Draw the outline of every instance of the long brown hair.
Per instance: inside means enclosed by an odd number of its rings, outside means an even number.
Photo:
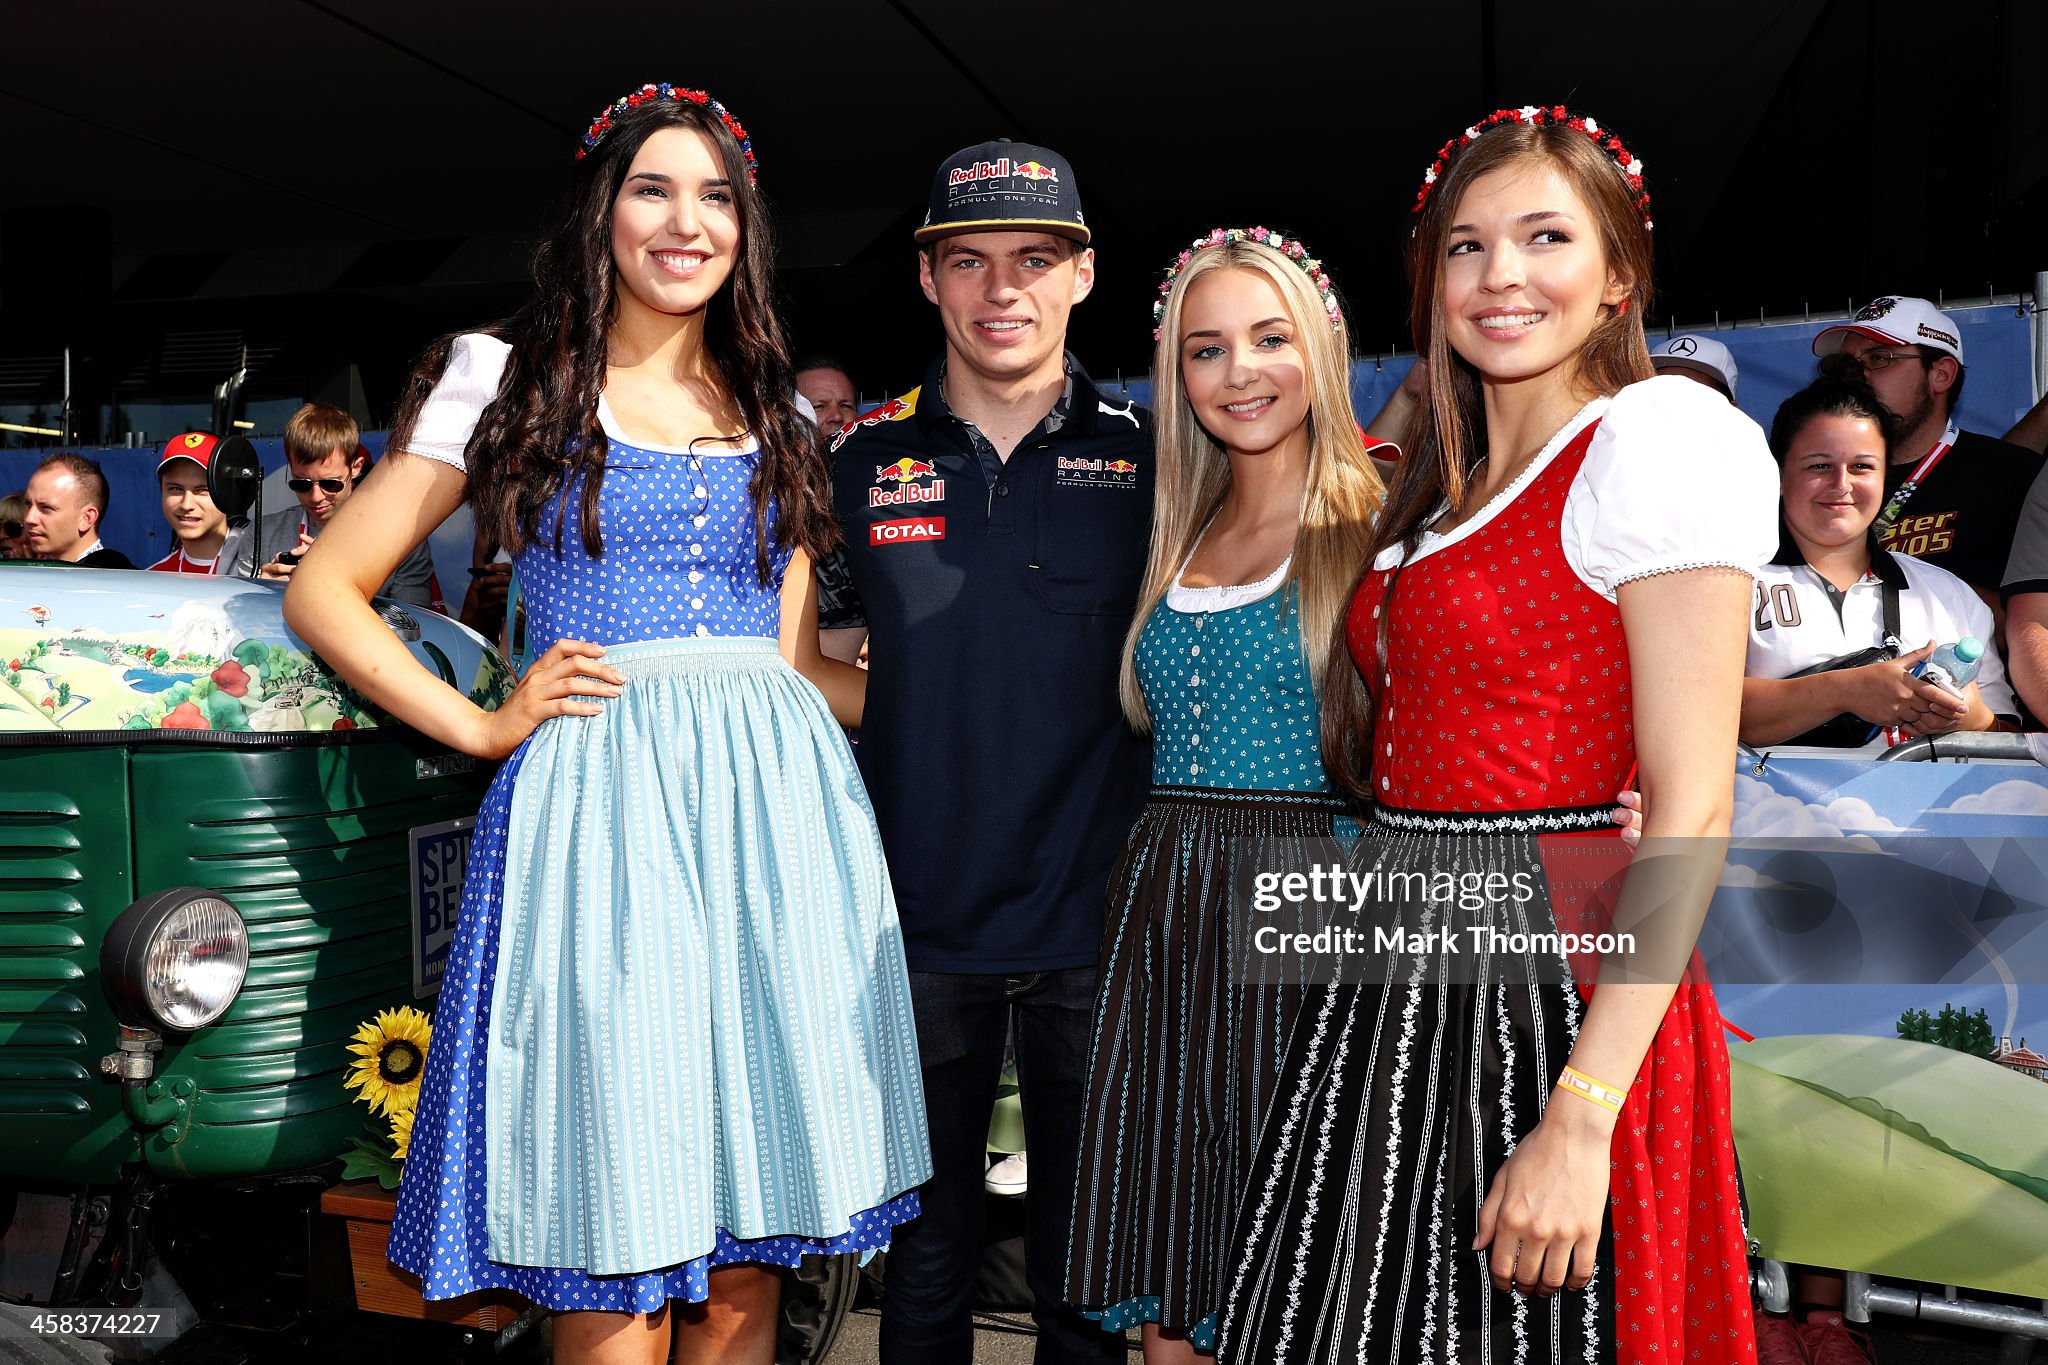
[[[1576,192],[1591,213],[1608,267],[1629,288],[1624,302],[1601,317],[1576,356],[1577,380],[1597,393],[1611,395],[1632,382],[1653,377],[1642,323],[1652,296],[1652,238],[1633,191],[1608,153],[1584,133],[1563,124],[1516,124],[1492,127],[1452,158],[1417,218],[1406,257],[1411,288],[1411,331],[1429,367],[1428,392],[1415,420],[1359,581],[1380,552],[1395,545],[1412,555],[1422,532],[1448,506],[1467,513],[1473,473],[1484,453],[1483,387],[1478,370],[1452,349],[1442,326],[1450,229],[1470,185],[1489,173],[1528,162],[1554,170]],[[1370,797],[1373,705],[1369,690],[1350,658],[1343,631],[1332,640],[1332,659],[1322,697],[1324,762],[1332,783],[1358,797]],[[1384,655],[1391,610],[1379,612],[1379,651]],[[1397,574],[1388,576],[1387,601]]]
[[[1273,249],[1250,240],[1203,248],[1179,274],[1168,297],[1154,360],[1157,490],[1148,564],[1123,654],[1119,688],[1126,716],[1141,733],[1150,731],[1150,718],[1134,666],[1137,644],[1147,620],[1177,576],[1229,490],[1232,470],[1222,445],[1201,425],[1186,399],[1181,379],[1181,321],[1185,298],[1196,279],[1215,269],[1255,270],[1275,286],[1296,324],[1297,343],[1306,363],[1309,446],[1306,487],[1288,575],[1274,608],[1284,611],[1287,585],[1299,587],[1299,631],[1313,686],[1321,690],[1331,657],[1326,644],[1337,635],[1358,561],[1366,552],[1385,490],[1366,452],[1350,397],[1348,329],[1326,325],[1323,301],[1302,270]]]
[[[817,427],[798,410],[785,333],[774,307],[772,235],[765,202],[753,183],[740,145],[715,113],[694,103],[653,100],[619,115],[605,139],[575,166],[556,227],[534,256],[534,295],[512,319],[479,330],[509,342],[511,349],[496,398],[483,410],[465,452],[470,498],[480,533],[511,550],[543,535],[539,517],[550,499],[581,476],[578,527],[586,554],[603,553],[598,504],[608,446],[598,415],[617,289],[611,228],[614,203],[633,161],[648,137],[663,128],[682,127],[707,137],[723,165],[738,214],[741,247],[730,277],[706,305],[704,344],[707,358],[760,447],[750,491],[755,513],[758,577],[769,583],[770,507],[775,509],[772,541],[821,556],[840,542],[831,513],[827,469]],[[390,449],[404,449],[428,396],[445,371],[455,336],[438,339],[414,365],[389,437]],[[565,499],[548,534],[559,551],[568,507]]]

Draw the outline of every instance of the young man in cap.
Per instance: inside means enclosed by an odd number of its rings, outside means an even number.
[[[244,524],[231,533],[225,551],[226,574],[284,584],[295,570],[298,560],[368,471],[369,454],[361,445],[358,424],[345,412],[329,405],[304,404],[287,422],[283,440],[291,478],[287,481],[297,503],[263,514],[259,528]],[[424,542],[412,550],[381,588],[378,595],[438,611],[431,552]]]
[[[189,432],[174,437],[164,446],[157,469],[163,512],[176,542],[171,552],[148,568],[153,571],[205,575],[214,575],[228,529],[226,517],[213,503],[208,478],[210,459],[221,438],[205,432]]]
[[[1873,528],[1884,548],[1938,565],[1965,580],[2000,615],[1999,596],[2026,492],[2044,462],[2039,454],[1985,435],[1958,429],[1955,419],[1965,380],[1962,342],[1957,324],[1925,299],[1886,295],[1866,305],[1848,322],[1824,329],[1811,344],[1825,371],[1863,379],[1898,422],[1885,483],[1888,499]]]
[[[66,452],[49,455],[35,469],[26,488],[28,507],[23,521],[29,552],[36,558],[74,563],[82,567],[130,569],[137,567],[122,553],[103,545],[97,531],[108,504],[109,487],[99,465],[88,457]]]
[[[1732,404],[1735,400],[1738,369],[1733,355],[1725,345],[1708,337],[1687,334],[1672,337],[1652,347],[1650,353],[1651,363],[1658,374],[1676,374],[1703,384],[1719,393]]]
[[[939,311],[945,347],[919,386],[846,426],[834,440],[834,495],[851,583],[822,603],[822,626],[870,631],[870,678],[859,755],[889,860],[911,970],[935,1173],[921,1192],[923,1214],[891,1243],[881,1353],[891,1365],[966,1365],[972,1354],[971,1304],[981,1249],[985,1140],[1012,1014],[1030,1164],[1026,1257],[1041,1363],[1124,1358],[1122,1340],[1061,1304],[1106,882],[1149,784],[1149,755],[1119,711],[1117,673],[1148,549],[1154,475],[1149,413],[1101,394],[1064,348],[1069,312],[1093,287],[1094,261],[1071,167],[1051,150],[1001,140],[964,149],[939,166],[918,240],[920,287]]]

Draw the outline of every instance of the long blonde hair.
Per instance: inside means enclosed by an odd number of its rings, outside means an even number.
[[[1320,693],[1329,664],[1330,648],[1372,538],[1372,521],[1384,499],[1384,487],[1366,452],[1350,396],[1348,328],[1327,326],[1323,300],[1303,270],[1270,247],[1246,239],[1203,248],[1182,268],[1167,299],[1153,365],[1156,430],[1156,500],[1148,563],[1121,665],[1120,695],[1127,718],[1142,734],[1151,731],[1150,715],[1136,673],[1135,655],[1141,633],[1228,492],[1232,478],[1227,453],[1194,416],[1182,384],[1179,350],[1185,297],[1196,280],[1216,269],[1256,270],[1274,284],[1294,321],[1307,372],[1309,449],[1305,496],[1291,563],[1277,608],[1284,611],[1286,587],[1299,585],[1301,642],[1313,684]]]

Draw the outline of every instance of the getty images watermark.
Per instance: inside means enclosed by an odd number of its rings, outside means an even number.
[[[1633,855],[1613,837],[1487,835],[1431,840],[1236,840],[1230,850],[1227,947],[1231,977],[1246,984],[1569,982],[1676,982],[1703,970],[1713,982],[1762,985],[1883,983],[2020,985],[2048,983],[2048,840],[1911,835],[1851,840],[1661,840],[1655,851]]]
[[[1250,952],[1239,960],[1246,978],[1284,982],[1406,979],[1417,957],[1440,959],[1452,979],[1507,977],[1562,980],[1575,973],[1574,960],[1634,955],[1639,949],[1636,934],[1586,926],[1560,927],[1550,916],[1544,876],[1539,869],[1363,868],[1353,863],[1316,862],[1294,867],[1254,866],[1248,873],[1250,919],[1235,925],[1233,938]],[[1452,964],[1470,962],[1469,972]]]

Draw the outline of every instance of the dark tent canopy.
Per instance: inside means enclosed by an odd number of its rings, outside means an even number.
[[[1930,5],[1881,0],[1725,0],[1712,6],[1526,6],[1479,0],[1391,5],[940,4],[936,0],[760,1],[743,5],[419,5],[390,0],[198,0],[176,6],[37,6],[10,17],[0,100],[6,172],[0,206],[0,422],[55,409],[64,347],[72,347],[77,432],[110,441],[206,393],[247,357],[252,398],[326,397],[382,421],[408,360],[432,334],[504,313],[519,300],[526,253],[583,126],[604,102],[645,79],[707,86],[748,123],[779,218],[784,288],[797,349],[841,352],[867,396],[914,381],[938,334],[916,287],[910,235],[935,161],[958,145],[1005,134],[1054,146],[1071,158],[1096,231],[1101,282],[1075,323],[1076,349],[1097,372],[1137,374],[1150,364],[1149,304],[1159,269],[1177,247],[1211,225],[1261,222],[1302,234],[1330,264],[1366,352],[1407,346],[1400,251],[1418,178],[1441,140],[1500,104],[1570,102],[1624,132],[1647,164],[1660,255],[1658,316],[1690,321],[1841,308],[1883,291],[1957,296],[2028,290],[2048,261],[2048,102],[2036,93],[2035,55],[2048,49],[2048,7],[1996,0]]]

